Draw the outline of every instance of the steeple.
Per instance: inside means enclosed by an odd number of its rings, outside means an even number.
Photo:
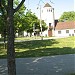
[[[46,3],[44,7],[50,7],[52,6],[48,3]]]
[[[52,36],[54,35],[54,31],[53,33],[54,29],[54,8],[48,3],[46,3],[43,8],[42,11],[42,21],[43,19],[46,24],[48,28],[45,32],[44,34],[43,32],[43,35]],[[50,30],[50,27],[52,27],[52,30]]]

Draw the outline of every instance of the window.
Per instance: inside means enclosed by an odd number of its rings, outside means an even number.
[[[52,30],[51,25],[51,23],[49,23],[49,30]]]
[[[50,12],[50,9],[47,9],[47,12]]]
[[[68,35],[71,36],[71,34]]]
[[[51,23],[49,23],[49,27],[51,27]]]
[[[50,13],[50,8],[49,11]]]
[[[75,29],[74,32],[75,34]]]
[[[66,30],[66,33],[69,33],[69,30]]]
[[[58,34],[61,34],[61,31],[58,31]]]
[[[74,34],[71,35],[74,36]]]

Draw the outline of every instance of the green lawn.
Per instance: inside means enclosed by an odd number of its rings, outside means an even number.
[[[71,75],[75,75],[75,74],[71,74]]]
[[[26,40],[23,38],[21,39],[24,40],[23,42],[16,42],[15,45],[16,56],[17,58],[21,57],[19,58],[23,57],[21,58],[26,57],[35,57],[48,56],[55,55],[70,54],[75,54],[75,37],[70,37],[66,38],[58,39],[54,39],[50,40],[52,39],[44,40],[37,40],[25,41]],[[6,56],[6,50],[2,47],[5,45],[1,44],[0,45],[0,58],[5,58]]]
[[[75,73],[71,73],[73,74],[69,74],[71,75],[75,75]]]
[[[0,41],[3,41],[4,38],[0,38]]]

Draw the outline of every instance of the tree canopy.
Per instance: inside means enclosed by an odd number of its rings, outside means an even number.
[[[26,21],[28,25],[27,24],[27,28],[26,31],[30,33],[31,33],[35,30],[32,29],[38,29],[39,31],[38,32],[40,32],[41,30],[40,25],[40,21],[37,16],[33,13],[32,14],[31,10],[29,10],[26,12],[26,16],[24,17],[26,17]],[[42,31],[44,31],[47,29],[46,23],[43,21],[41,21],[42,25]],[[38,31],[34,31],[36,32]]]
[[[7,35],[8,37],[7,37],[7,66],[8,66],[8,75],[16,75],[16,63],[15,63],[15,48],[14,48],[14,20],[13,20],[14,17],[13,17],[15,12],[17,12],[23,4],[25,2],[25,0],[21,0],[21,2],[17,5],[17,7],[15,8],[13,7],[13,2],[14,0],[0,0],[0,14],[2,15],[0,16],[1,18],[0,21],[2,21],[1,23],[1,25],[4,25],[5,26],[4,28],[5,28],[3,31],[5,31],[6,30],[6,26],[7,26]],[[5,14],[7,14],[5,15]],[[5,22],[3,23],[3,22]],[[1,26],[1,27],[3,27]],[[6,12],[5,12],[6,11]],[[2,20],[3,20],[3,21]],[[1,28],[0,29],[1,29]]]
[[[14,24],[15,34],[17,32],[18,33],[24,31],[29,32],[27,33],[32,33],[33,31],[33,26],[35,23],[36,29],[39,29],[40,30],[40,21],[36,15],[30,10],[27,10],[24,4],[23,4],[21,8],[15,13],[14,14]],[[6,23],[4,19],[6,15],[6,11],[4,17],[0,16],[1,17],[0,20],[1,21],[0,24],[0,33],[3,34],[4,29],[3,28],[5,27],[6,28],[6,24],[3,23]],[[18,4],[19,6],[20,1],[18,0],[14,0],[13,5],[14,10],[17,6]],[[47,29],[46,24],[43,20],[42,22],[42,29],[43,31]],[[3,16],[3,13],[2,14]],[[41,31],[39,31],[39,32],[40,32]],[[5,26],[4,26],[4,25],[5,25]]]
[[[4,32],[6,29],[6,24],[7,14],[7,10],[6,12],[7,8],[6,10],[7,5],[7,1],[5,0],[0,0],[0,35],[1,33],[3,37],[4,36]]]
[[[73,11],[69,11],[71,12],[64,12],[59,19],[60,22],[67,21],[74,21],[75,19],[75,12]]]

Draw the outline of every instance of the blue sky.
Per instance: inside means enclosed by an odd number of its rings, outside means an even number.
[[[50,2],[50,0],[41,0],[41,1],[40,0],[27,0],[25,1],[25,4],[28,9],[31,9],[32,12],[35,13],[39,17],[40,16],[40,9],[37,9],[39,1],[40,1],[40,4],[42,8],[45,5],[44,3],[49,3],[54,8],[54,13],[55,13],[55,19],[57,19],[60,18],[61,15],[62,15],[63,12],[67,12],[67,11],[74,11],[74,0],[51,0],[53,3]],[[44,1],[42,2],[42,1]],[[45,2],[43,3],[43,2]],[[53,4],[54,3],[54,4]]]

